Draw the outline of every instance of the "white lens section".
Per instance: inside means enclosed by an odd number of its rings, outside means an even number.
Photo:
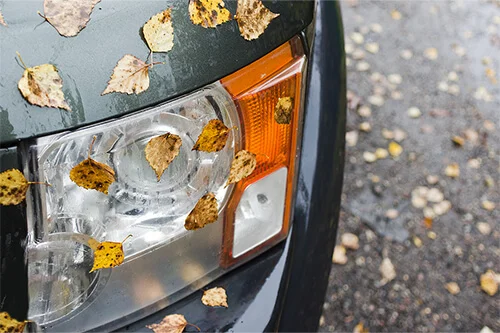
[[[285,204],[285,200],[287,180],[287,168],[282,168],[252,184],[246,188],[242,196],[236,211],[235,216],[233,251],[233,257],[235,258],[256,247],[280,232],[282,228]]]

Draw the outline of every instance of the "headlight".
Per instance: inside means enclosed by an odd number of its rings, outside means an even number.
[[[301,88],[305,59],[300,38],[296,37],[261,59],[224,79],[179,99],[117,119],[78,130],[37,139],[35,144],[24,147],[25,173],[50,183],[52,187],[31,187],[27,202],[30,234],[27,249],[30,303],[29,318],[49,331],[79,331],[117,328],[163,307],[202,287],[228,270],[269,248],[284,238],[288,233],[295,180],[295,166],[301,127]],[[70,169],[86,158],[89,145],[95,135],[97,137],[91,157],[112,167],[116,174],[116,181],[110,186],[108,195],[76,186],[69,178]],[[167,132],[179,135],[183,143],[179,154],[164,173],[159,183],[144,156],[144,147],[150,139]],[[89,273],[94,261],[90,241],[120,241],[130,234],[134,236],[124,244],[125,260],[121,266]],[[233,129],[224,149],[216,153],[190,151],[205,124],[216,117]],[[201,196],[208,192],[215,193],[219,206],[219,221],[196,231],[185,231],[184,220]],[[224,188],[233,156],[241,148],[257,154],[257,168],[251,175],[238,183]],[[291,124],[278,124],[274,119],[275,104],[283,97],[291,97],[294,102]]]

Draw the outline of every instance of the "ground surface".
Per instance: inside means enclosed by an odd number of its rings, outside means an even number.
[[[500,1],[358,1],[342,1],[348,61],[348,81],[349,99],[347,148],[344,191],[338,243],[342,234],[349,232],[359,236],[359,250],[346,249],[347,263],[333,265],[322,317],[320,321],[320,331],[352,331],[360,321],[370,331],[479,331],[486,326],[496,332],[500,331],[500,291],[491,297],[480,288],[480,278],[489,268],[500,274],[500,84],[495,81],[500,79]],[[390,141],[397,141],[404,151],[397,157],[387,156],[369,164],[377,148],[387,149]],[[460,291],[454,295],[444,287],[448,282],[456,282]],[[457,163],[460,172],[456,178],[450,177],[454,170],[445,167]],[[384,257],[387,269],[384,281],[380,268]],[[393,264],[395,276],[391,276],[389,261]],[[461,145],[452,143],[453,136],[460,136],[456,139]],[[380,149],[377,156],[383,157],[386,153]]]

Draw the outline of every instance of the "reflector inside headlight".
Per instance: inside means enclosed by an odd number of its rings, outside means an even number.
[[[305,61],[300,39],[296,37],[264,58],[223,80],[182,98],[128,116],[74,131],[37,139],[36,143],[25,147],[25,172],[31,179],[49,182],[52,187],[31,187],[27,201],[30,236],[27,247],[30,303],[29,318],[49,331],[83,331],[98,328],[102,330],[112,329],[159,309],[204,286],[236,263],[246,260],[280,241],[288,232],[295,177],[295,162],[301,122],[301,79]],[[90,153],[91,158],[112,167],[117,179],[110,187],[108,195],[79,187],[69,178],[70,170],[87,157],[90,144],[95,135],[96,140]],[[179,135],[183,141],[180,151],[158,182],[154,171],[145,159],[144,148],[150,139],[168,132]],[[93,263],[92,243],[104,241],[122,241],[129,233],[133,236],[123,244],[125,260],[121,266],[89,273]],[[211,119],[220,119],[231,131],[225,147],[216,154],[191,150],[204,125]],[[219,208],[219,221],[196,231],[186,231],[184,221],[199,199],[208,192],[215,193]],[[256,153],[258,164],[253,174],[235,185],[225,186],[233,156],[240,148]],[[291,96],[295,102],[290,124],[277,124],[274,119],[274,108],[278,99]]]

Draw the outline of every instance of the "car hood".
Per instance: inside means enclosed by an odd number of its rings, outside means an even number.
[[[257,40],[247,41],[241,37],[235,19],[214,29],[208,29],[192,24],[189,18],[187,0],[161,1],[122,1],[102,0],[94,9],[87,26],[75,37],[63,37],[37,14],[37,10],[43,13],[43,1],[4,1],[1,10],[8,27],[0,26],[0,146],[6,147],[17,140],[68,130],[139,110],[196,89],[227,75],[257,59],[278,46],[306,27],[312,21],[314,1],[287,1],[263,2],[270,10],[280,14]],[[167,53],[154,53],[154,61],[164,62],[150,70],[150,88],[137,96],[115,93],[101,95],[118,60],[126,54],[131,54],[143,60],[147,59],[150,51],[144,40],[141,27],[150,17],[167,8],[172,8],[172,18],[174,29],[174,48]],[[63,80],[63,91],[72,111],[35,106],[28,103],[16,87],[24,71],[16,56],[16,51],[20,52],[26,65],[30,67],[46,63],[56,65]],[[226,6],[232,14],[236,14],[236,1],[227,1]]]

